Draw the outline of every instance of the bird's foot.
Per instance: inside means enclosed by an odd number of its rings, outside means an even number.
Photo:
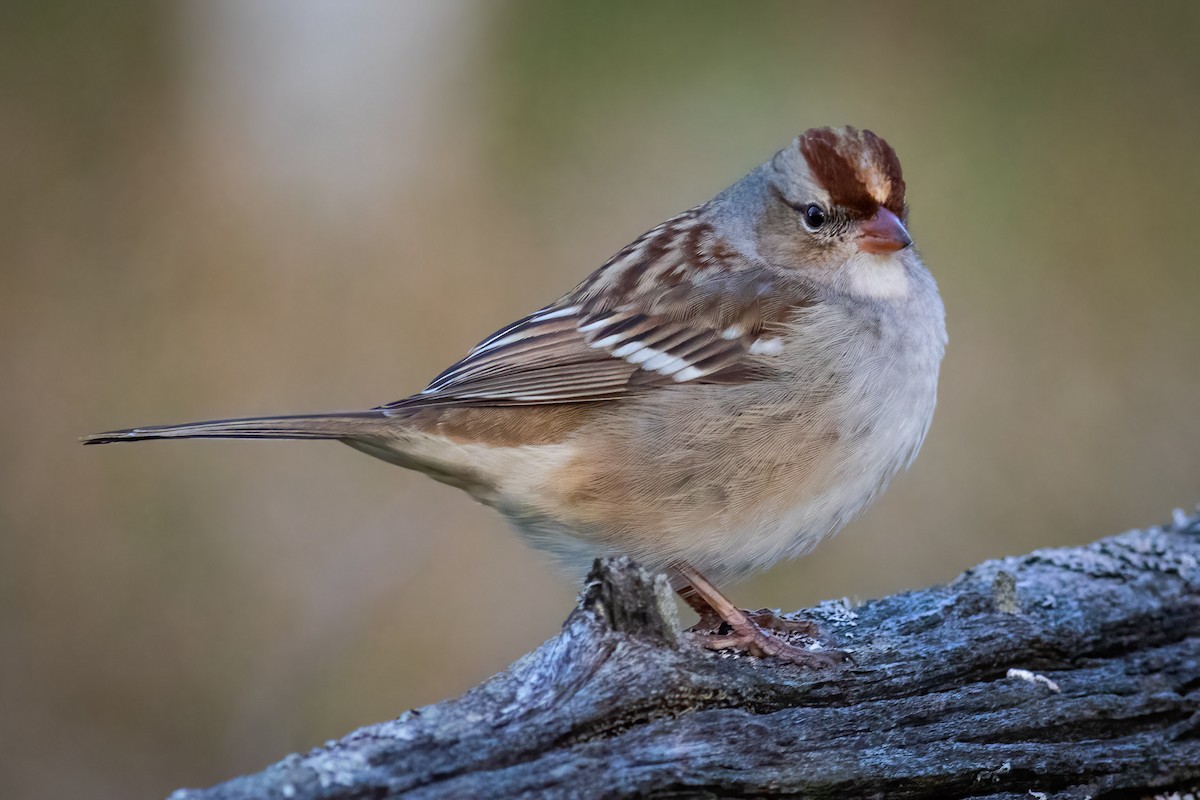
[[[820,626],[816,622],[806,619],[798,619],[787,616],[776,610],[763,608],[756,611],[743,611],[750,620],[761,628],[782,633],[798,633],[818,640],[822,635]]]
[[[798,633],[817,640],[821,637],[821,630],[818,624],[810,620],[793,618],[783,614],[777,610],[763,608],[756,611],[738,609],[743,615],[758,627],[783,634]],[[704,633],[720,631],[723,625],[728,632],[728,625],[711,607],[699,611],[700,620],[688,630],[693,633]]]
[[[745,625],[724,622],[714,630],[703,631],[693,628],[691,632],[693,638],[706,648],[712,650],[736,650],[761,658],[771,657],[793,664],[819,669],[829,669],[841,663],[847,658],[847,654],[841,651],[828,649],[812,650],[789,643],[780,636],[767,630],[748,614]],[[806,628],[791,628],[807,634],[817,626],[809,621]],[[793,622],[788,619],[781,622]]]
[[[677,591],[684,600],[700,617],[699,622],[689,630],[689,634],[704,647],[714,650],[738,650],[757,657],[773,657],[790,663],[816,668],[831,668],[849,657],[841,651],[829,649],[810,650],[789,642],[790,638],[799,634],[816,641],[822,637],[819,626],[810,620],[789,618],[769,609],[749,611],[738,608],[694,568],[686,564],[678,564],[673,567]]]

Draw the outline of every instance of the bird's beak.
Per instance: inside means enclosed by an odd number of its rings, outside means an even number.
[[[880,207],[873,216],[859,226],[859,251],[871,254],[887,254],[899,251],[911,245],[912,240],[900,219],[888,209]]]

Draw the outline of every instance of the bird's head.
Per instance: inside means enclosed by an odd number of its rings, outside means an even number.
[[[772,264],[800,269],[822,283],[835,283],[845,290],[868,297],[892,297],[906,292],[905,264],[916,261],[906,226],[905,183],[897,156],[887,142],[870,131],[845,127],[809,129],[764,165],[762,178],[768,197],[763,199],[763,212],[754,231],[759,255]]]

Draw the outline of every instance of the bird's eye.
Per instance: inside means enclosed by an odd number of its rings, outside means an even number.
[[[815,231],[824,225],[827,219],[825,210],[816,204],[809,204],[802,209],[801,213],[802,219],[806,227],[811,231]]]

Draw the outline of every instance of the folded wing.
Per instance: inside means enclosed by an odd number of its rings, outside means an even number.
[[[440,374],[420,394],[380,407],[386,409],[436,405],[526,405],[614,400],[630,392],[689,383],[729,383],[760,379],[773,372],[772,359],[783,350],[780,335],[787,322],[813,304],[813,290],[793,274],[784,274],[734,256],[692,212],[670,220],[637,240],[562,299],[494,333],[473,348],[467,356]]]

